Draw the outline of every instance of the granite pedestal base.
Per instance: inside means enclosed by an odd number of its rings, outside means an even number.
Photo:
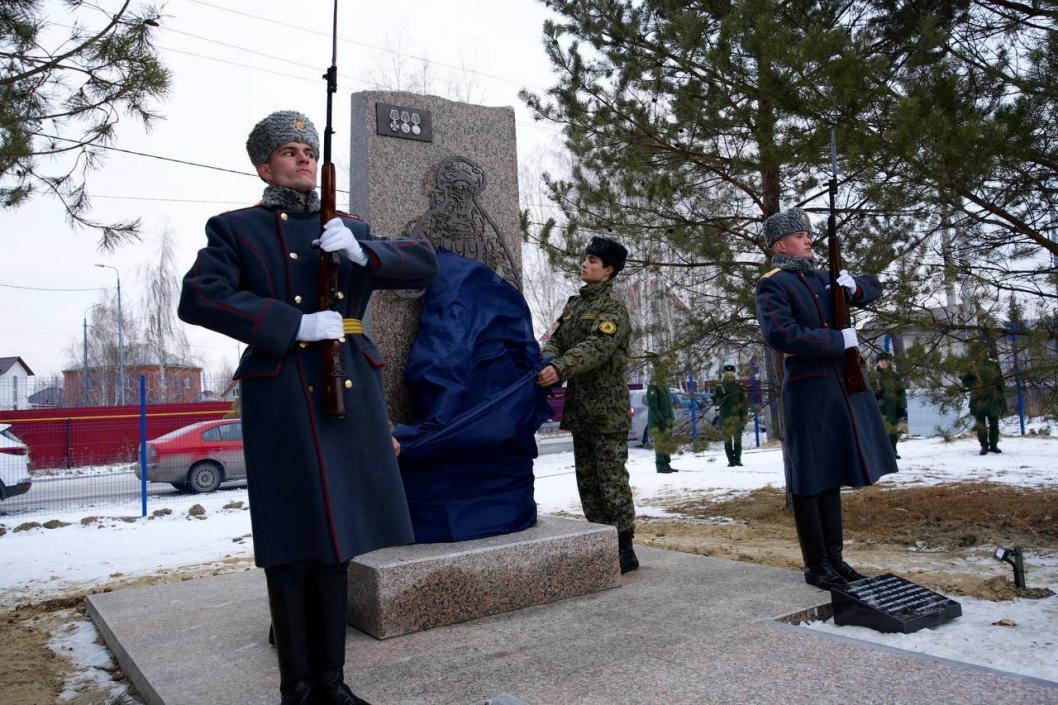
[[[617,554],[617,536],[614,527],[543,516],[533,528],[512,534],[456,543],[423,544],[382,549],[358,557],[350,563],[347,623],[377,638],[382,639],[600,591],[621,585]]]

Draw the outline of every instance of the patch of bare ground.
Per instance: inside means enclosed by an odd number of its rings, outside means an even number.
[[[907,488],[871,487],[843,493],[847,561],[869,574],[893,572],[946,593],[998,600],[1017,597],[1008,567],[990,558],[995,545],[1020,545],[1040,554],[1058,554],[1058,489],[1014,487],[992,483],[963,483],[957,484]],[[669,503],[668,509],[685,517],[677,520],[639,519],[636,541],[646,545],[797,570],[802,564],[792,517],[781,490],[766,487],[731,499],[702,497]]]
[[[214,563],[173,571],[164,570],[148,576],[116,578],[104,586],[74,591],[44,600],[30,601],[0,612],[0,675],[0,703],[7,705],[40,705],[56,703],[76,665],[50,649],[48,643],[54,634],[72,622],[86,618],[85,598],[92,594],[133,587],[139,587],[245,570],[252,568],[252,558],[233,557]],[[108,692],[93,684],[85,684],[69,699],[61,702],[74,705],[120,704],[123,700],[111,701]],[[125,677],[118,669],[111,674],[116,682]]]

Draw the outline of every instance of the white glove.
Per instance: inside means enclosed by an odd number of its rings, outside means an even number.
[[[855,296],[858,288],[858,284],[852,275],[849,274],[848,270],[842,269],[837,278],[837,283],[847,289],[851,296]]]
[[[367,264],[368,259],[352,231],[346,227],[342,220],[337,217],[330,220],[324,225],[324,229],[318,241],[319,246],[326,252],[340,251],[351,261],[362,266]]]
[[[859,347],[856,331],[853,327],[840,330],[844,340],[844,349]]]
[[[301,320],[296,338],[300,341],[336,340],[344,336],[343,320],[340,313],[328,310],[309,314],[303,314]]]

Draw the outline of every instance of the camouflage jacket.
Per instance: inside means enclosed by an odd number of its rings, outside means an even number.
[[[891,368],[884,369],[876,368],[876,374],[872,381],[881,414],[886,421],[891,424],[896,424],[907,417],[907,409],[906,390],[901,375]]]
[[[552,328],[551,337],[541,352],[544,357],[553,357],[548,363],[554,366],[562,380],[567,381],[561,428],[574,431],[585,430],[607,433],[627,432],[629,425],[630,400],[627,385],[629,350],[631,331],[628,312],[624,303],[613,290],[613,282],[581,286],[579,294],[569,299],[561,315]]]
[[[748,415],[748,409],[746,395],[742,383],[736,380],[722,380],[714,390],[714,403],[718,409],[718,414],[722,419],[735,418],[745,419]]]
[[[970,412],[976,416],[1000,416],[1006,414],[1006,408],[1005,391],[1002,371],[997,361],[990,357],[985,360],[974,364],[961,378],[963,386],[969,393]]]
[[[648,420],[647,424],[649,428],[659,428],[663,430],[671,426],[674,419],[673,400],[671,392],[665,385],[653,384],[648,385],[646,395],[648,414]]]

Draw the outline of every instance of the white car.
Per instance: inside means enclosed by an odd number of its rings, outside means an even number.
[[[10,424],[0,424],[0,500],[23,494],[29,491],[31,484],[31,480],[28,469],[29,465],[28,447],[10,431]]]
[[[671,389],[673,400],[676,431],[681,434],[691,434],[691,408],[692,396],[695,406],[696,425],[699,431],[706,425],[711,425],[715,428],[718,422],[717,412],[712,403],[712,396],[704,391],[690,395],[677,389]],[[646,447],[650,446],[649,430],[647,428],[648,413],[645,388],[638,390],[630,390],[631,420],[629,435],[630,443]]]

